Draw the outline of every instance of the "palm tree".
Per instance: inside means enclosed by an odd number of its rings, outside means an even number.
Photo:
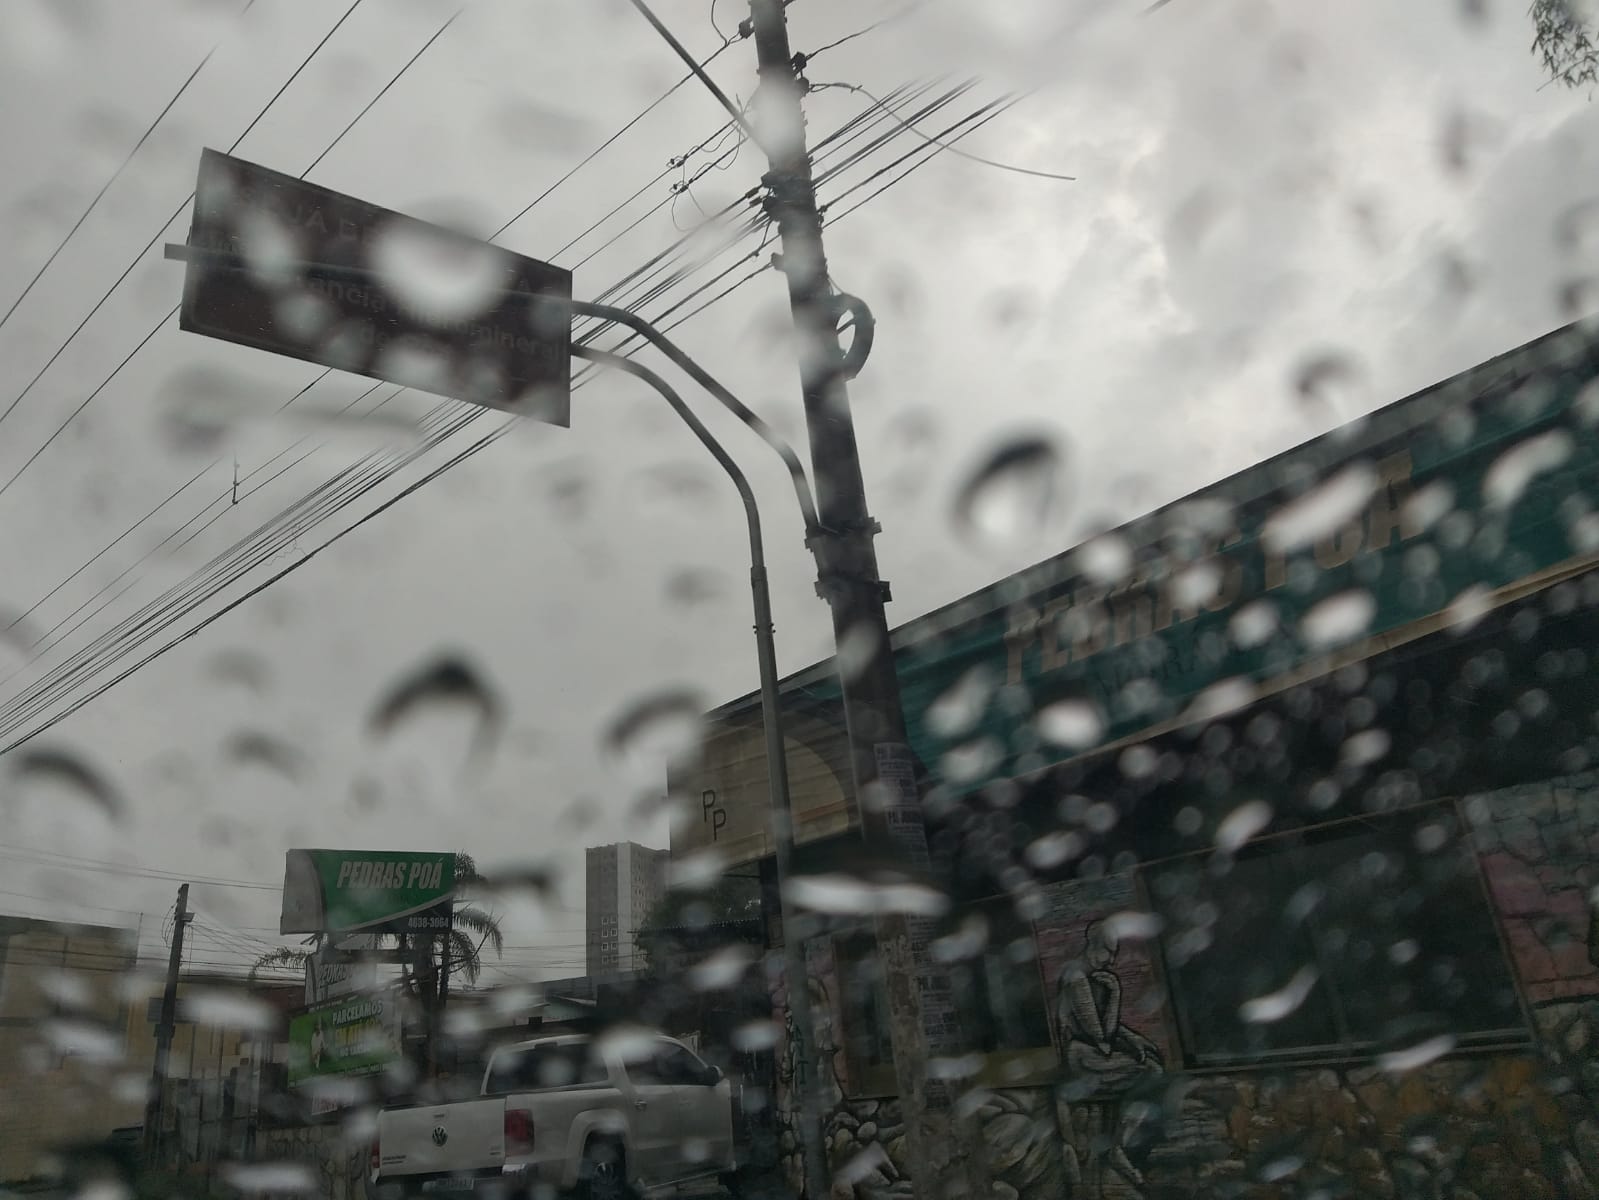
[[[1540,57],[1551,80],[1573,88],[1599,86],[1599,30],[1594,27],[1591,16],[1579,10],[1572,0],[1532,0],[1529,11],[1534,27],[1533,51]]]
[[[482,974],[482,952],[487,945],[498,958],[503,954],[504,938],[495,914],[470,904],[454,906],[451,930],[441,934],[383,934],[384,939],[391,939],[400,960],[400,987],[416,1005],[421,1017],[421,1037],[415,1066],[430,1074],[435,1062],[435,1045],[452,977],[460,976],[474,984]],[[262,955],[253,964],[248,977],[253,983],[262,971],[277,969],[301,969],[325,947],[326,935],[318,933],[302,948],[280,947]],[[471,854],[458,851],[455,855],[455,888],[484,882]]]

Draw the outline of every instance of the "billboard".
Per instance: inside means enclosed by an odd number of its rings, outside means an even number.
[[[378,1073],[402,1057],[402,1022],[399,992],[391,991],[348,997],[315,1005],[290,1017],[289,1027],[288,1079],[290,1086],[301,1087],[319,1080],[356,1077]]]
[[[401,214],[207,148],[202,155],[188,246],[199,253],[189,258],[179,325],[181,329],[565,426],[569,423],[571,273],[455,231]]]
[[[451,927],[455,857],[453,852],[418,852],[300,849],[287,851],[280,933],[346,933],[355,931],[414,934],[446,931]]]

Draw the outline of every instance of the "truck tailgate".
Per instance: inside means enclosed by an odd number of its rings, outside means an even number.
[[[495,1098],[429,1106],[425,1105],[382,1111],[379,1116],[379,1178],[440,1174],[457,1174],[502,1167],[504,1160],[504,1098]]]

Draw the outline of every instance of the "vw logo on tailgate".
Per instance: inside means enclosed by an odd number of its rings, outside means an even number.
[[[432,1133],[432,1140],[435,1145],[442,1147],[448,1140],[448,1134],[446,1130],[443,1126],[436,1126]]]

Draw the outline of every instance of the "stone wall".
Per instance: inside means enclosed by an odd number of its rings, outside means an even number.
[[[258,1130],[253,1161],[264,1164],[291,1164],[309,1169],[316,1183],[313,1194],[320,1200],[365,1200],[365,1178],[369,1163],[370,1143],[368,1138],[353,1138],[342,1123]]]

